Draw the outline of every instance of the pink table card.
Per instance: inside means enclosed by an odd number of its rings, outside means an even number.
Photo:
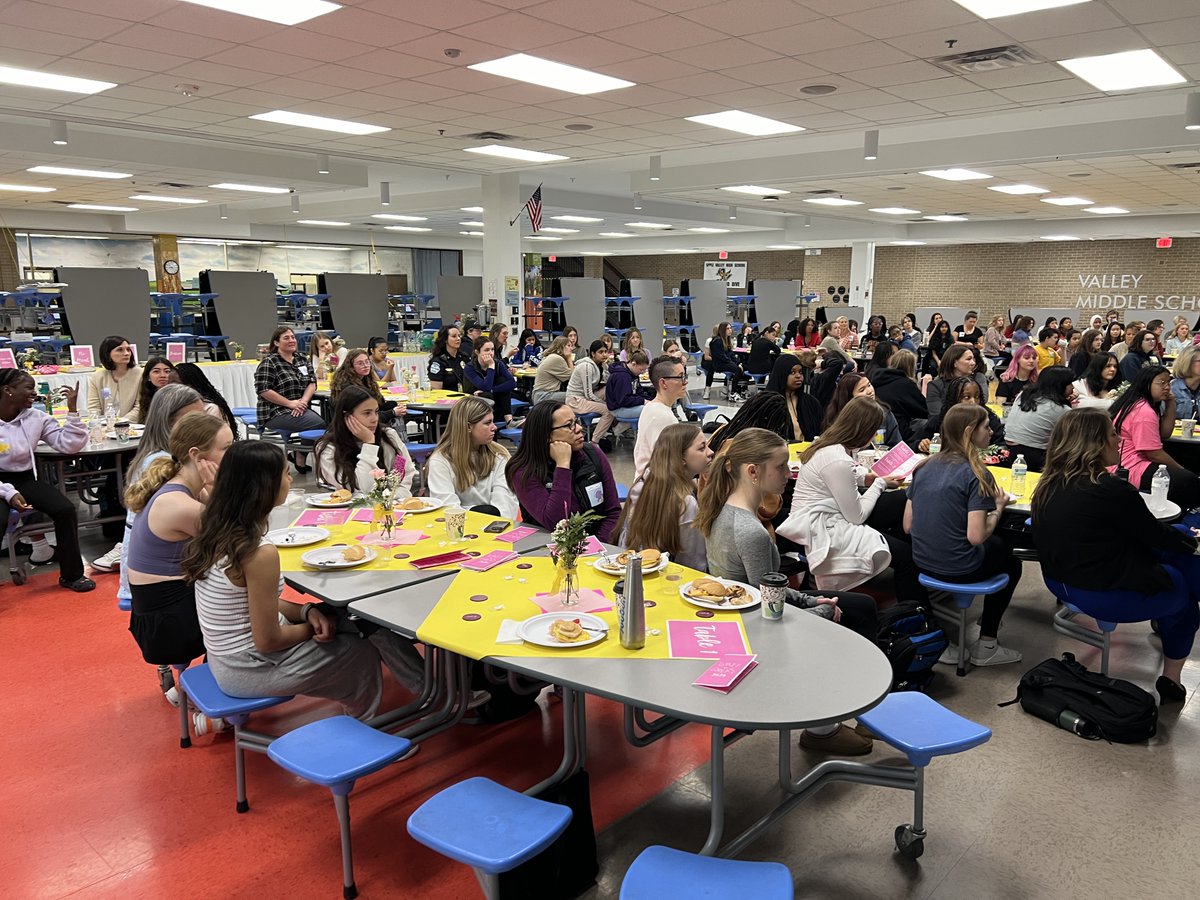
[[[384,541],[381,532],[377,531],[356,537],[359,541],[366,544],[390,547],[415,544],[421,540],[429,539],[429,536],[421,532],[409,530],[393,530],[391,537]]]
[[[732,655],[748,655],[750,651],[746,643],[739,623],[735,621],[701,620],[667,620],[667,631],[670,658],[707,659],[718,659]]]
[[[519,554],[514,551],[495,550],[476,558],[460,563],[460,568],[481,572],[487,571],[503,563],[519,558]]]
[[[727,694],[735,686],[751,671],[756,667],[756,655],[730,654],[719,659],[694,681],[693,685],[710,688]]]
[[[4,348],[0,350],[0,369],[14,369],[18,368],[14,354],[12,350],[8,348]]]
[[[568,612],[589,613],[609,611],[613,608],[611,601],[599,590],[586,588],[579,591],[578,602],[570,606],[563,606],[562,601],[562,594],[537,593],[532,599],[534,603],[545,612]]]
[[[373,521],[374,511],[372,508],[363,507],[355,509],[349,521],[365,522],[369,523]]]
[[[72,365],[80,367],[95,367],[93,348],[91,345],[71,345],[70,350]]]
[[[180,342],[166,342],[166,357],[168,361],[173,364],[179,364],[186,361],[186,343]]]
[[[309,509],[300,515],[292,524],[296,526],[338,526],[343,525],[350,519],[351,509],[333,509],[329,510]]]
[[[497,541],[514,544],[518,541],[535,534],[538,529],[528,526],[520,526],[505,533],[497,535],[494,539]]]
[[[903,477],[912,472],[921,459],[907,444],[901,443],[891,449],[873,465],[872,472],[879,477]]]

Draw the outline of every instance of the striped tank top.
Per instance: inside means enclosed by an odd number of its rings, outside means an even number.
[[[251,627],[247,588],[233,583],[226,573],[226,559],[218,564],[195,583],[196,609],[206,648],[209,654],[217,657],[228,656],[255,650]],[[277,592],[282,593],[284,581],[281,573]],[[287,620],[279,613],[280,624],[286,624]],[[268,543],[264,538],[260,543]]]

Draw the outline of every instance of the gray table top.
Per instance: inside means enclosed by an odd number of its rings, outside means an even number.
[[[45,458],[56,457],[71,458],[92,456],[115,453],[136,452],[139,444],[138,440],[132,440],[122,443],[112,439],[107,439],[101,443],[95,445],[89,444],[79,451],[73,452],[62,452],[44,443],[39,443],[34,452],[36,456]]]

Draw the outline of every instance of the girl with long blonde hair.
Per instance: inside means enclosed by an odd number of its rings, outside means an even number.
[[[459,401],[452,410],[440,441],[428,460],[428,483],[430,496],[442,502],[515,520],[518,512],[517,498],[505,480],[505,468],[510,456],[505,448],[494,442],[495,428],[493,408],[477,397],[468,397]]]

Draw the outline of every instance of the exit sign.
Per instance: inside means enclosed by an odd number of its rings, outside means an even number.
[[[550,255],[548,258],[549,262],[554,263],[558,260],[557,259],[556,255]]]
[[[1172,237],[1161,237],[1156,240],[1156,249],[1168,249],[1172,247],[1173,241]]]
[[[728,251],[719,251],[718,256],[718,260],[728,260]]]

